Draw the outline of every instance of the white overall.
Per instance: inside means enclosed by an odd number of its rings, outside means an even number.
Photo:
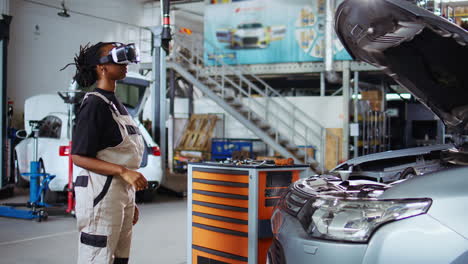
[[[128,263],[132,232],[132,225],[135,207],[135,188],[127,183],[119,176],[109,176],[97,174],[83,169],[75,181],[76,209],[76,215],[79,232],[79,245],[78,264],[113,264]],[[101,150],[97,154],[97,159],[124,166],[129,169],[135,170],[139,168],[143,153],[144,144],[139,131],[130,115],[121,115],[113,103],[104,96],[96,92],[86,93],[84,100],[91,95],[98,96],[109,105],[114,119],[117,123],[123,140],[119,145]]]

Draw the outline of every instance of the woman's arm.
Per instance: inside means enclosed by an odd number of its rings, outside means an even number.
[[[123,166],[94,158],[78,155],[72,155],[72,159],[75,165],[98,174],[116,176],[120,176],[127,182],[136,188],[136,190],[142,190],[147,188],[147,181],[143,175],[139,172],[128,169]]]

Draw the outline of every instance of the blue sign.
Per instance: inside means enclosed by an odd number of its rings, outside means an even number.
[[[239,1],[213,0],[205,7],[204,29],[205,41],[204,45],[205,51],[205,64],[210,65],[215,65],[221,60],[230,64],[255,64],[323,61],[324,56],[325,34],[325,0],[295,0],[291,1],[277,0],[249,0]],[[336,60],[352,60],[337,37],[333,37],[333,52]]]

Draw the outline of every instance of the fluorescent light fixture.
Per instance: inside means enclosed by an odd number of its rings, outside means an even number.
[[[399,94],[393,93],[390,93],[386,94],[386,100],[401,100],[401,98],[409,100],[411,98],[411,94],[409,93],[403,93]],[[358,94],[357,97],[358,100],[361,100],[362,97],[361,94]],[[353,99],[357,98],[356,97],[354,94],[350,97]]]
[[[393,93],[389,93],[387,94],[386,95],[386,99],[389,100],[401,100],[401,98],[409,100],[411,98],[411,94],[409,93],[405,93],[397,94]]]

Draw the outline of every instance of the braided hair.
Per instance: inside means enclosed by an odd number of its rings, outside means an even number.
[[[84,46],[80,46],[80,50],[78,54],[75,54],[74,63],[70,63],[61,69],[62,71],[66,68],[71,65],[76,65],[76,71],[73,79],[77,82],[80,87],[88,87],[94,84],[97,80],[96,66],[99,64],[99,58],[103,56],[103,55],[100,49],[104,46],[110,44],[114,44],[114,42],[100,42],[94,45],[90,45],[89,43]]]

